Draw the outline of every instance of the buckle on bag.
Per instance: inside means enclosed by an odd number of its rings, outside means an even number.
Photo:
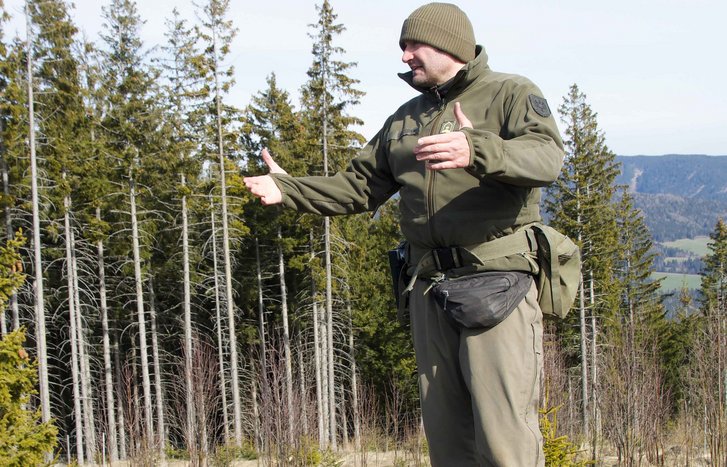
[[[446,271],[462,266],[462,262],[460,256],[458,247],[444,247],[431,250],[434,261],[438,271]]]

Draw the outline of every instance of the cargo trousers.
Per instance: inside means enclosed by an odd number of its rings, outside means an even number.
[[[482,466],[527,467],[544,465],[543,442],[539,427],[538,410],[543,361],[542,356],[542,313],[537,302],[537,291],[534,283],[523,300],[506,319],[490,329],[464,329],[450,322],[431,294],[425,293],[431,282],[419,279],[411,292],[409,305],[418,372],[423,424],[428,443],[431,463],[433,467]]]

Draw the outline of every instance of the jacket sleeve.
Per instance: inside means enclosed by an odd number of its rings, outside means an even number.
[[[329,177],[319,176],[294,177],[289,175],[271,174],[283,195],[282,205],[299,211],[323,215],[336,215],[351,214],[375,210],[398,190],[399,186],[392,176],[387,157],[387,153],[381,139],[386,130],[382,129],[358,154],[349,164],[348,168]]]
[[[503,105],[503,125],[499,134],[485,130],[467,128],[463,129],[469,141],[471,153],[470,158],[472,164],[466,170],[478,178],[492,177],[502,182],[518,186],[533,187],[545,186],[556,180],[560,173],[564,159],[563,144],[553,116],[539,89],[531,83],[518,85]]]

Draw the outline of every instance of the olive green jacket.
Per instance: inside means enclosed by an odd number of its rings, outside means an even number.
[[[325,215],[335,215],[373,211],[398,191],[402,232],[411,245],[410,264],[415,264],[427,250],[440,247],[473,245],[506,235],[524,225],[540,221],[540,188],[552,182],[558,177],[563,161],[563,147],[555,121],[539,89],[525,77],[494,72],[487,66],[487,53],[478,45],[476,58],[464,66],[453,79],[440,88],[420,90],[421,94],[402,105],[385,123],[381,129],[350,163],[347,169],[330,177],[273,175],[283,194],[283,205],[297,210]],[[460,102],[463,112],[472,121],[473,129],[463,129],[470,146],[470,164],[468,168],[432,171],[414,157],[413,150],[419,138],[458,129],[453,111],[455,102]],[[482,269],[532,270],[532,263],[521,257],[510,257]],[[411,72],[399,75],[411,85]]]

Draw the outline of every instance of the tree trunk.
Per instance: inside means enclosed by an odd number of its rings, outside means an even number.
[[[153,445],[154,439],[152,401],[149,368],[149,363],[146,336],[146,329],[145,314],[143,296],[143,282],[141,264],[140,246],[137,215],[136,208],[136,196],[135,183],[131,168],[129,171],[130,199],[134,269],[135,273],[136,295],[137,314],[138,320],[139,344],[141,362],[144,414],[145,429],[144,438],[147,444],[147,448],[151,449]]]
[[[232,290],[232,271],[228,219],[228,213],[226,189],[225,163],[223,134],[221,100],[218,67],[215,63],[215,94],[220,174],[221,202],[222,214],[223,246],[224,263],[226,286],[226,297],[230,343],[230,364],[231,372],[235,441],[238,446],[242,446],[242,431],[241,406],[238,373],[238,363],[235,318],[235,307]],[[213,44],[215,51],[215,59],[219,58],[218,47],[219,47],[215,29],[213,27]]]
[[[114,333],[114,355],[115,369],[117,388],[116,392],[117,398],[117,418],[119,438],[119,458],[123,460],[127,458],[127,430],[125,424],[125,417],[123,405],[127,399],[124,397],[123,380],[121,373],[121,359],[119,342],[118,329],[116,329]]]
[[[258,385],[255,377],[250,387],[252,406],[253,409],[254,441],[255,448],[257,452],[262,452],[263,443],[263,439],[261,425],[260,410],[258,400],[258,393],[257,389]],[[251,367],[254,373],[255,364],[254,359],[251,359]]]
[[[341,422],[340,420],[341,425],[342,441],[343,449],[348,449],[350,442],[348,432],[348,410],[347,405],[348,401],[345,394],[344,388],[342,385],[337,388],[338,389],[339,397],[338,398],[340,405],[338,412],[340,414]]]
[[[165,405],[161,375],[162,375],[162,370],[159,357],[159,350],[157,329],[156,322],[156,298],[153,280],[150,276],[149,285],[150,306],[149,310],[151,327],[152,343],[152,354],[154,369],[156,400],[157,422],[157,439],[159,452],[162,459],[164,458],[164,450],[166,443],[166,434],[164,410]]]
[[[258,294],[258,328],[260,344],[260,361],[262,381],[267,381],[267,366],[266,343],[265,320],[264,311],[263,288],[262,271],[260,255],[259,242],[257,235],[255,239],[256,267]]]
[[[112,463],[118,460],[118,439],[116,427],[115,404],[110,342],[108,312],[107,296],[105,276],[104,244],[102,240],[97,240],[99,287],[99,301],[101,318],[103,349],[106,405],[106,410],[108,433],[108,441],[110,460]],[[96,208],[96,215],[97,220],[101,220],[100,208]]]
[[[258,378],[253,380],[252,386],[255,444],[258,451],[262,451],[264,442],[261,430],[261,422],[258,404],[257,389],[257,384],[261,384],[261,391],[263,394],[267,393],[268,387],[268,370],[266,354],[265,320],[264,311],[263,288],[262,272],[259,243],[258,237],[256,235],[255,240],[256,268],[256,274],[258,293],[258,324],[260,361],[259,364],[260,369]],[[255,368],[253,360],[252,368]]]
[[[592,460],[598,459],[598,437],[600,433],[600,415],[597,390],[598,390],[598,367],[597,356],[598,352],[597,345],[597,325],[595,309],[595,296],[593,272],[592,269],[589,273],[590,304],[591,314],[591,393],[591,397],[592,417],[591,422],[593,426],[592,437]]]
[[[313,302],[313,315],[314,347],[315,376],[316,384],[316,398],[318,423],[319,447],[324,450],[327,445],[326,427],[324,415],[325,409],[323,398],[323,392],[324,388],[323,383],[322,366],[322,346],[320,332],[320,319],[317,298],[317,291],[314,278],[311,282],[311,295]],[[311,228],[309,235],[311,264],[315,258],[315,252],[313,240],[313,232]]]
[[[28,101],[30,161],[32,205],[32,214],[34,277],[35,311],[36,340],[39,380],[39,393],[42,423],[51,423],[51,418],[46,334],[43,271],[41,252],[40,227],[40,215],[38,177],[37,161],[35,143],[35,132],[32,58],[32,28],[30,22],[30,15],[26,12]],[[46,460],[50,461],[51,453],[45,453]]]
[[[327,355],[328,373],[329,407],[330,439],[331,447],[335,452],[337,449],[336,410],[335,374],[334,369],[333,319],[332,276],[330,242],[330,217],[324,218],[325,230],[325,258],[326,280],[326,293]]]
[[[357,367],[355,355],[354,335],[353,328],[352,312],[350,300],[347,300],[347,309],[349,320],[349,357],[351,364],[351,379],[352,409],[354,429],[354,443],[356,452],[361,452],[361,440],[360,425],[357,376]]]
[[[185,365],[184,363],[186,398],[186,434],[188,442],[194,439],[194,429],[195,419],[193,390],[192,365],[192,357],[193,347],[192,334],[190,270],[188,216],[187,198],[185,194],[181,199],[182,209],[182,235],[183,257],[183,293]],[[181,176],[181,184],[183,188],[186,187],[186,178],[183,173]]]
[[[79,344],[76,314],[77,310],[75,308],[76,303],[73,296],[74,285],[73,274],[73,268],[69,208],[70,201],[67,196],[64,199],[65,212],[64,219],[66,255],[69,321],[70,331],[71,359],[71,371],[73,388],[74,416],[76,435],[76,455],[78,463],[82,465],[85,461],[84,452],[84,445],[85,433],[84,429],[81,390],[81,378],[79,368]]]
[[[67,234],[70,236],[71,256],[71,277],[73,282],[72,295],[72,299],[75,304],[75,311],[78,353],[80,367],[81,389],[81,394],[83,405],[86,452],[87,458],[94,459],[96,452],[96,438],[95,423],[93,405],[94,398],[93,394],[90,367],[90,359],[88,354],[80,302],[77,259],[76,256],[75,235],[72,230]]]
[[[302,423],[302,435],[308,437],[309,433],[308,416],[308,407],[307,388],[306,371],[304,359],[303,345],[301,341],[301,337],[300,333],[296,333],[296,350],[298,362],[300,397],[300,415],[299,417]]]
[[[326,306],[327,340],[328,385],[329,419],[330,442],[333,450],[337,451],[336,414],[336,408],[334,362],[333,333],[332,277],[331,258],[330,223],[330,219],[327,215],[324,219],[324,246],[326,285],[325,302]],[[328,111],[326,98],[327,94],[323,92],[322,121],[322,134],[323,158],[324,176],[328,176],[328,141],[327,137],[328,127]],[[323,82],[327,84],[327,76],[328,72],[324,61]]]
[[[131,393],[131,398],[129,415],[130,419],[129,424],[133,424],[132,437],[131,442],[132,444],[131,455],[137,455],[141,452],[144,445],[148,445],[142,426],[143,420],[141,404],[144,403],[140,400],[138,380],[139,380],[138,369],[137,343],[135,339],[132,341],[131,354],[131,379],[128,383],[131,387],[129,392]]]
[[[294,439],[293,388],[292,365],[292,356],[290,342],[287,295],[287,290],[285,278],[285,266],[282,245],[282,234],[281,227],[278,227],[277,235],[279,243],[278,248],[279,280],[281,300],[281,310],[283,326],[283,336],[285,363],[286,381],[285,380],[286,390],[286,399],[288,419],[288,441],[292,446]]]
[[[580,340],[581,368],[581,387],[582,405],[581,422],[585,440],[589,438],[589,407],[588,374],[587,337],[585,289],[583,269],[581,271],[579,282],[579,318]],[[579,228],[577,237],[579,245],[583,245],[583,236],[580,227],[582,225],[580,203],[580,188],[576,188],[577,191],[576,196],[577,200],[576,214],[577,216],[576,223]]]
[[[579,287],[579,310],[580,332],[581,373],[581,386],[582,404],[581,423],[585,439],[589,439],[590,427],[590,423],[588,381],[588,334],[586,322],[586,316],[585,293],[583,280],[581,274],[581,279]]]
[[[211,200],[210,206],[211,220],[212,254],[213,258],[214,290],[216,314],[218,353],[219,374],[220,388],[222,403],[225,442],[230,441],[228,406],[226,388],[226,380],[224,368],[223,322],[221,314],[219,275],[217,244],[217,236],[214,205]]]

